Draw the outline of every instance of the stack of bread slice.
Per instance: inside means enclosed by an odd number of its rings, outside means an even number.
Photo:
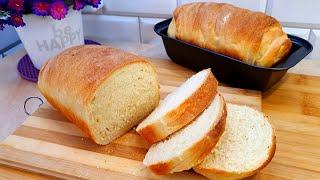
[[[275,135],[272,127],[265,116],[260,112],[246,106],[242,106],[230,104],[226,104],[223,97],[217,91],[217,82],[210,69],[205,69],[194,75],[173,92],[166,97],[161,103],[136,129],[139,134],[152,144],[145,157],[143,162],[150,170],[159,175],[163,175],[190,169],[209,178],[238,179],[247,177],[252,175],[267,165],[271,160],[275,151]]]

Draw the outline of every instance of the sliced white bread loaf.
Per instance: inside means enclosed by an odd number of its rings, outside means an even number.
[[[227,112],[228,112],[225,132],[220,139],[218,143],[211,153],[207,156],[203,162],[197,166],[193,168],[196,172],[201,174],[211,179],[241,179],[253,175],[266,166],[271,160],[274,155],[276,147],[275,134],[272,127],[265,116],[260,112],[248,107],[230,104],[227,104]]]
[[[216,94],[217,85],[218,83],[210,69],[206,69],[201,71],[194,75],[190,78],[178,88],[167,96],[159,106],[141,123],[140,123],[136,129],[136,131],[150,143],[154,143],[164,139],[169,135],[175,132],[183,127],[189,123],[197,117],[205,108],[209,106],[213,99]]]
[[[224,130],[226,122],[225,123],[226,115],[226,109],[224,100],[221,95],[217,94],[212,102],[206,110],[190,124],[170,136],[165,140],[152,145],[145,157],[143,164],[149,167],[150,170],[157,174],[162,175],[169,173],[177,172],[189,169],[201,162],[211,151],[218,141]]]

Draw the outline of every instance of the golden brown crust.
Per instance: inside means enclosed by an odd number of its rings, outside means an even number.
[[[173,163],[169,162],[165,162],[167,163],[161,163],[149,166],[148,168],[153,172],[158,175],[163,175],[167,174],[171,171],[173,167]]]
[[[174,11],[173,18],[168,30],[168,35],[175,38],[215,51],[243,61],[252,64],[265,67],[269,67],[276,63],[288,53],[291,47],[291,42],[277,20],[272,17],[260,12],[254,12],[246,9],[238,8],[229,4],[219,3],[193,3],[180,6]]]
[[[138,133],[151,144],[162,140],[174,132],[180,129],[189,123],[197,117],[204,109],[208,107],[217,93],[217,89],[218,83],[213,74],[210,72],[205,82],[201,85],[199,89],[195,92],[175,109],[167,113],[163,118],[153,122],[153,123],[146,126],[142,128],[137,130]]]
[[[149,169],[155,173],[156,174],[160,175],[164,175],[169,173],[178,172],[184,170],[189,169],[203,161],[206,156],[210,153],[217,143],[222,135],[225,129],[227,112],[226,109],[226,104],[223,99],[221,95],[220,97],[222,102],[221,115],[217,118],[219,118],[218,122],[214,126],[200,141],[194,144],[185,152],[179,157],[174,158],[167,162],[164,162],[156,164],[149,166]]]
[[[67,119],[73,123],[82,130],[83,134],[84,133],[93,140],[95,140],[93,137],[93,135],[90,130],[90,129],[86,123],[84,121],[71,111],[70,111],[58,102],[54,100],[54,99],[49,96],[45,94],[43,94],[44,96],[50,104],[64,115]],[[95,143],[100,143],[98,142],[97,142]]]
[[[94,137],[92,130],[88,125],[93,115],[89,109],[89,105],[93,98],[98,87],[116,70],[133,63],[146,63],[153,67],[148,61],[141,57],[125,52],[121,50],[105,46],[89,45],[83,45],[81,46],[75,46],[64,51],[57,56],[47,61],[42,68],[39,74],[38,89],[55,108],[63,113],[70,121],[74,123],[98,144],[102,144],[98,138]]]
[[[161,131],[160,131],[156,128],[163,125],[161,123],[157,123],[157,125],[153,124],[154,125],[148,125],[143,128],[139,130],[137,130],[138,134],[140,134],[140,136],[142,136],[145,140],[151,144],[155,143],[155,142],[159,141],[160,138],[161,140]]]
[[[194,171],[207,177],[210,179],[242,179],[253,175],[257,173],[268,165],[271,161],[275,153],[276,149],[276,137],[274,129],[273,131],[272,146],[269,151],[268,156],[268,157],[265,162],[264,162],[257,168],[251,171],[243,172],[239,173],[233,172],[229,172],[219,169],[211,169],[200,167],[198,166],[193,168]]]
[[[41,91],[41,83],[45,81],[48,86],[57,86],[57,88],[67,91],[78,97],[79,101],[83,103],[89,102],[94,95],[93,93],[106,78],[115,70],[134,62],[147,62],[144,58],[122,51],[122,50],[105,46],[91,45],[84,45],[80,46],[77,46],[67,49],[57,56],[49,60],[41,70],[39,76],[40,78],[39,87]],[[77,73],[73,71],[77,69]]]

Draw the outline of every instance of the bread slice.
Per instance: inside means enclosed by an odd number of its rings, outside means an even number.
[[[193,168],[197,172],[211,179],[241,179],[253,175],[266,166],[271,160],[274,155],[276,147],[275,132],[265,116],[261,113],[249,107],[230,104],[227,104],[227,111],[228,113],[226,127],[225,131],[214,150],[209,154],[201,164]]]
[[[152,145],[145,157],[143,164],[147,166],[155,173],[161,175],[169,173],[177,172],[189,169],[201,162],[211,151],[218,141],[224,130],[225,126],[226,115],[225,102],[221,95],[217,94],[208,108],[198,117],[191,123],[177,132],[171,135],[165,140]]]
[[[193,120],[211,103],[213,99],[216,94],[217,85],[217,81],[209,68],[201,71],[194,75],[178,88],[166,97],[160,105],[141,123],[136,127],[137,132],[149,142],[154,143],[161,140],[166,138],[167,136],[180,129]]]

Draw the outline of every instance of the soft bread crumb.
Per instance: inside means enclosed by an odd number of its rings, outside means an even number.
[[[137,130],[141,129],[153,122],[156,121],[167,113],[173,109],[177,108],[183,101],[196,91],[198,90],[198,89],[203,83],[211,72],[210,68],[199,72],[191,77],[184,83],[178,88],[168,95],[154,111],[142,122],[141,122],[137,128]]]
[[[166,163],[170,164],[175,158],[175,160],[179,159],[177,164],[174,163],[172,168],[170,172],[182,171],[183,170],[188,169],[195,165],[199,161],[195,160],[193,161],[191,156],[187,155],[186,157],[186,153],[198,143],[205,138],[207,138],[208,133],[212,131],[222,118],[224,111],[223,109],[225,104],[221,96],[218,94],[209,106],[198,118],[188,125],[182,129],[175,133],[171,135],[165,140],[152,145],[145,157],[143,164],[150,166],[157,164]],[[199,148],[196,153],[202,154],[203,153],[201,148]],[[178,168],[174,166],[181,166]],[[210,152],[210,148],[208,152]],[[179,168],[182,167],[182,169]]]
[[[273,145],[273,136],[274,136],[272,127],[265,116],[261,113],[249,107],[230,104],[227,104],[227,109],[228,113],[226,127],[225,131],[217,145],[201,164],[194,168],[197,171],[203,169],[218,171],[224,171],[226,172],[242,174],[256,170],[264,164],[273,154],[269,154]]]
[[[94,129],[94,133],[95,137],[104,144],[118,137],[136,125],[158,105],[159,101],[159,90],[156,76],[152,66],[145,63],[133,63],[135,64],[128,65],[112,73],[96,92],[95,97],[91,103],[91,108],[93,116],[93,120],[89,123]]]

